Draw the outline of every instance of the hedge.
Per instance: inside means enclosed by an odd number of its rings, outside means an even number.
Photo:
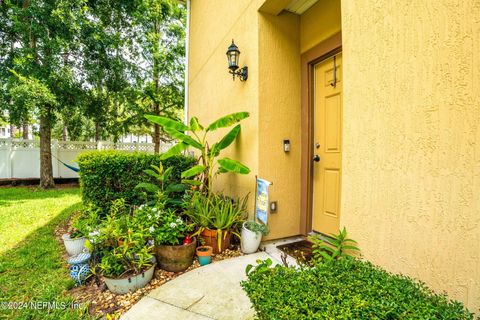
[[[150,177],[143,172],[146,169],[150,169],[152,164],[159,165],[160,161],[160,155],[137,152],[133,153],[129,153],[120,151],[91,151],[80,154],[77,160],[80,170],[79,174],[82,198],[83,204],[92,204],[106,211],[114,199],[124,198],[127,204],[140,204],[142,200],[134,189],[136,185],[140,182],[148,181],[153,182]],[[161,162],[165,168],[172,166],[174,167],[172,174],[180,182],[180,173],[194,165],[195,159],[184,156],[175,156]]]
[[[384,319],[474,319],[474,315],[467,310],[460,302],[450,300],[444,295],[435,294],[422,283],[402,275],[393,275],[367,262],[347,258],[317,266],[312,268],[297,269],[278,266],[274,268],[265,269],[265,264],[249,274],[247,280],[241,284],[251,301],[259,319],[265,320],[278,319]]]

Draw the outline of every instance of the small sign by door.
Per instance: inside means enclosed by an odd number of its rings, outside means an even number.
[[[268,216],[269,200],[268,188],[272,183],[263,179],[256,178],[256,187],[255,210],[255,215],[258,220],[267,225]]]

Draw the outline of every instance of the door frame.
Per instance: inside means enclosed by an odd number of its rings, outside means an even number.
[[[312,223],[313,213],[312,209],[313,203],[313,179],[312,174],[313,170],[311,158],[313,154],[314,114],[314,94],[313,90],[314,78],[314,66],[318,63],[335,54],[342,51],[342,39],[341,32],[337,33],[301,55],[301,156],[301,193],[300,197],[301,203],[300,232],[305,235],[312,231]]]

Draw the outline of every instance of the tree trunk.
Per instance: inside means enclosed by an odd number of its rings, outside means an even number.
[[[97,142],[101,140],[101,126],[99,122],[96,122],[95,125],[95,141]]]
[[[15,138],[16,128],[13,124],[10,124],[10,136],[11,138]]]
[[[41,115],[40,118],[40,187],[46,189],[54,187],[53,172],[52,164],[51,145],[51,125],[49,116],[48,115]]]
[[[157,154],[160,152],[160,127],[158,124],[154,124],[154,133],[153,137],[154,147],[154,153]],[[155,103],[154,106],[154,113],[155,115],[159,115],[159,109],[158,104]]]
[[[22,126],[22,137],[23,139],[28,140],[29,138],[29,124],[26,122],[24,122]]]
[[[62,137],[62,141],[67,141],[68,137],[68,131],[66,126],[63,126]]]
[[[153,79],[155,86],[155,93],[158,94],[160,85],[160,74],[159,63],[158,59],[154,54],[153,61]],[[153,137],[154,147],[154,153],[157,154],[160,152],[160,127],[158,124],[154,124],[154,133]],[[160,115],[160,108],[158,102],[154,100],[153,104],[154,114],[158,116]],[[161,35],[160,24],[158,21],[155,21],[154,26],[155,33],[157,36]],[[156,100],[156,94],[155,97]]]

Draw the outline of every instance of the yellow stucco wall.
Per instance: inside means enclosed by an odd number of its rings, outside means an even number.
[[[480,306],[480,2],[472,0],[458,1],[404,1],[342,0],[342,23],[344,70],[344,123],[342,215],[341,224],[347,226],[352,237],[358,240],[365,258],[394,272],[401,272],[421,279],[438,291],[447,291],[451,297],[462,300],[475,312]]]
[[[258,110],[258,27],[257,10],[259,0],[211,0],[207,1],[199,0],[192,0],[191,5],[189,57],[189,108],[188,112],[189,116],[197,116],[204,125],[209,123],[219,117],[233,112],[246,111],[250,112],[250,117],[242,122],[242,130],[236,142],[221,154],[240,161],[251,169],[251,174],[244,176],[225,174],[219,177],[214,184],[217,190],[233,195],[244,196],[250,191],[250,206],[253,202],[254,178],[258,171],[258,123],[259,119]],[[240,66],[249,65],[249,77],[247,82],[240,82],[238,78],[234,81],[228,72],[226,55],[226,51],[233,38],[241,51],[240,60]],[[216,133],[216,137],[223,136],[229,129]]]
[[[300,50],[302,53],[310,49],[324,40],[341,31],[341,9],[340,0],[320,0],[305,12],[301,15],[300,26]]]
[[[365,258],[393,272],[408,274],[424,281],[438,291],[447,291],[451,297],[464,301],[474,311],[480,307],[480,11],[480,4],[477,0],[455,1],[404,1],[342,0],[341,14],[343,46],[344,109],[342,196],[341,225],[346,226],[352,238],[357,239]],[[322,0],[301,17],[286,13],[275,16],[256,12],[265,0],[192,0],[189,69],[189,114],[198,116],[205,124],[226,113],[246,110],[251,113],[236,144],[224,154],[240,160],[252,169],[250,176],[227,175],[217,181],[218,190],[239,195],[254,191],[254,174],[274,181],[270,199],[279,201],[279,212],[270,217],[271,229],[270,239],[299,234],[300,165],[300,54],[338,31],[338,0]],[[248,65],[250,74],[247,82],[233,81],[227,71],[225,51],[233,37],[242,52],[239,63]],[[287,155],[281,150],[284,137],[292,141],[292,151]],[[326,8],[334,3],[336,8]]]
[[[259,176],[274,183],[270,190],[270,200],[279,202],[277,213],[270,215],[269,221],[270,233],[267,239],[298,235],[300,232],[300,169],[301,131],[300,105],[301,101],[300,84],[300,71],[299,38],[300,16],[291,13],[285,12],[277,16],[266,14],[259,15],[259,148]],[[291,152],[286,153],[283,149],[283,139],[289,139],[291,144]]]

